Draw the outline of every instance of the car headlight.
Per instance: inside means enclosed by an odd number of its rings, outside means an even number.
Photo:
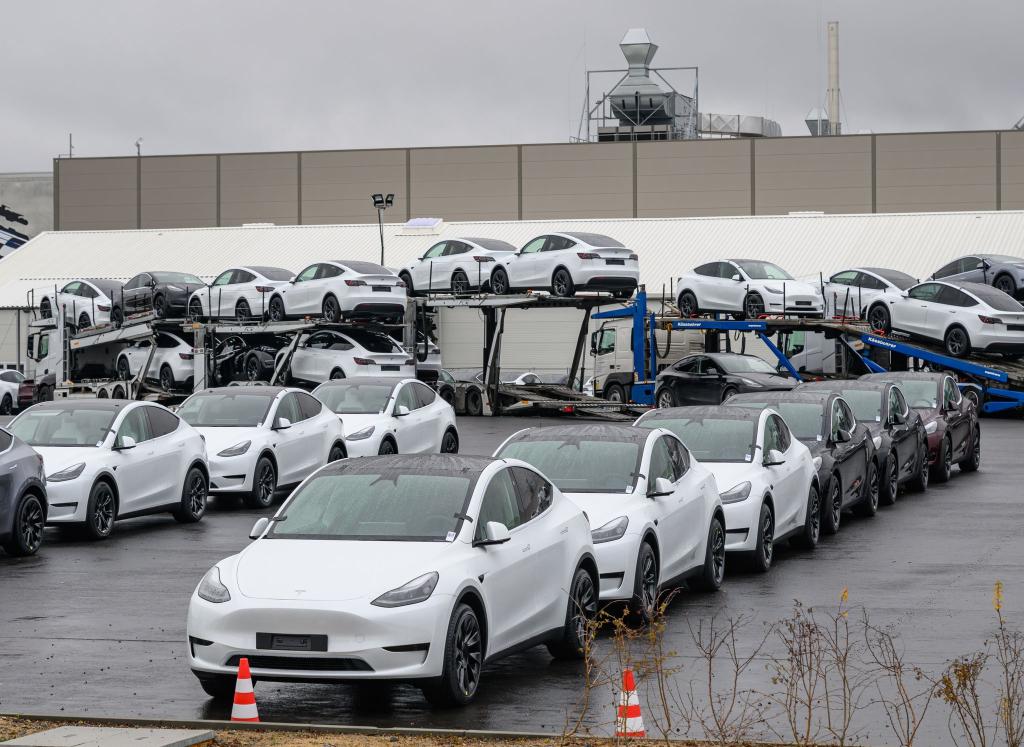
[[[351,434],[347,434],[345,437],[346,440],[358,441],[359,440],[364,440],[370,437],[375,432],[375,426],[370,425]]]
[[[219,452],[216,456],[223,457],[231,457],[241,455],[247,452],[251,445],[251,441],[247,440]]]
[[[929,420],[925,425],[925,430],[927,434],[934,434],[937,430],[938,425],[937,420]]]
[[[822,456],[816,456],[812,459],[815,470],[820,470],[822,462]]]
[[[200,598],[213,603],[221,603],[229,601],[231,597],[229,590],[221,581],[219,570],[215,565],[204,576],[198,588],[197,593]]]
[[[882,440],[881,435],[877,435],[873,437],[873,443],[876,450],[881,448]]]
[[[754,388],[758,388],[763,387],[763,384],[754,380],[742,377],[740,377],[740,381],[746,385]]]
[[[422,602],[428,599],[436,587],[439,577],[438,572],[434,571],[416,578],[402,586],[384,593],[371,602],[374,606],[390,608],[408,605]]]
[[[81,475],[86,465],[82,462],[68,467],[46,477],[47,482],[58,482],[69,481],[75,479]]]
[[[764,286],[764,290],[770,293],[780,295],[784,292],[782,288],[771,286]]]
[[[629,522],[627,516],[622,516],[609,521],[604,525],[591,531],[592,544],[598,544],[613,541],[621,538],[625,533]]]
[[[749,481],[745,481],[734,486],[720,495],[723,504],[728,504],[740,502],[746,500],[749,496],[752,486]]]

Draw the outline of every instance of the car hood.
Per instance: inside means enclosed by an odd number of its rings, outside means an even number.
[[[786,390],[792,389],[800,383],[788,376],[778,374],[758,373],[736,373],[735,376],[751,380],[756,382],[767,388]]]
[[[389,418],[379,413],[363,414],[351,414],[347,413],[337,415],[341,420],[343,424],[343,432],[346,436],[351,433],[355,433],[371,425],[381,428]]]
[[[235,584],[243,596],[253,599],[300,600],[304,602],[373,599],[426,573],[440,569],[447,552],[449,558],[456,549],[448,542],[363,541],[287,539],[261,539],[248,546],[239,556],[235,569]],[[364,572],[372,567],[373,573]]]
[[[720,493],[725,493],[735,486],[745,481],[753,481],[763,473],[764,469],[759,462],[744,463],[738,462],[706,462],[701,462],[715,477]],[[754,457],[759,459],[760,451]]]
[[[221,451],[229,448],[247,440],[253,441],[260,429],[253,427],[194,427],[205,439],[207,453],[210,457],[214,457]]]
[[[781,289],[785,286],[785,291],[787,295],[817,295],[820,290],[819,284],[800,280],[784,280],[756,279],[749,282],[755,284],[762,286],[772,286],[770,287]]]
[[[43,457],[44,467],[44,473],[48,476],[56,473],[68,467],[84,462],[87,466],[99,456],[104,450],[94,447],[32,447]]]
[[[632,493],[628,494],[614,493],[580,493],[564,492],[563,494],[585,513],[592,529],[596,529],[617,518],[634,512],[636,508],[635,503],[641,497]],[[642,527],[632,527],[628,529],[639,531]]]

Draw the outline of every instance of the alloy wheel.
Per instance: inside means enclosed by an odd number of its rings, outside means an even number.
[[[507,275],[504,270],[499,269],[494,272],[491,278],[491,288],[494,294],[498,295],[502,295],[508,292],[508,280]]]
[[[271,299],[269,306],[269,314],[271,321],[279,322],[285,320],[285,310],[283,302],[278,296]]]
[[[559,270],[553,277],[552,285],[553,295],[560,297],[565,297],[570,295],[572,283],[571,279],[565,270]]]
[[[1001,275],[994,283],[994,287],[1012,296],[1016,290],[1013,280],[1008,275]]]
[[[726,557],[725,542],[725,535],[721,524],[715,520],[711,541],[712,571],[716,584],[721,584],[724,578]]]
[[[243,299],[238,302],[236,306],[236,320],[240,322],[248,321],[251,317],[251,311],[247,302]]]
[[[115,511],[114,506],[114,498],[111,490],[106,484],[102,484],[96,496],[95,509],[93,513],[93,525],[97,535],[105,536],[110,533],[113,524]]]
[[[451,281],[451,286],[453,294],[466,294],[469,290],[469,284],[467,276],[462,272],[460,271],[453,274]]]
[[[771,511],[767,511],[761,526],[761,537],[765,566],[770,566],[773,559],[774,548],[773,544],[774,536],[774,521]]]
[[[877,469],[872,466],[869,470],[868,481],[868,500],[873,510],[877,510],[880,498],[879,493],[880,488]]]
[[[810,497],[810,513],[809,520],[811,532],[811,538],[813,542],[817,542],[820,536],[821,520],[821,507],[820,494],[816,489],[812,487]]]
[[[381,442],[378,452],[379,455],[391,455],[396,453],[395,447],[393,443],[389,438]]]
[[[206,481],[202,474],[197,472],[193,477],[189,487],[188,498],[189,509],[193,516],[199,517],[205,512],[207,496],[207,490]]]
[[[152,306],[153,314],[158,318],[164,318],[165,314],[165,302],[163,296],[157,296],[153,299]]]
[[[831,511],[831,526],[836,529],[840,526],[842,509],[842,494],[841,487],[838,480],[834,479],[832,483],[830,512]]]
[[[572,627],[578,643],[582,646],[587,638],[587,623],[596,616],[597,608],[597,596],[592,578],[589,573],[583,572],[577,576],[576,582],[571,597],[572,609]]]
[[[44,525],[45,521],[41,504],[38,499],[30,495],[23,503],[18,520],[18,531],[22,540],[22,547],[26,553],[31,554],[35,552],[41,543]]]
[[[966,354],[968,345],[966,333],[961,329],[955,328],[946,333],[946,344],[947,352],[954,357],[960,357]]]
[[[203,316],[202,302],[197,298],[192,298],[189,304],[189,315],[192,317],[197,319]]]
[[[872,329],[882,331],[887,331],[889,324],[889,316],[887,310],[881,306],[875,306],[870,310],[868,317],[869,324]]]
[[[746,315],[748,319],[756,319],[765,313],[764,303],[759,295],[752,294],[746,298],[745,309]]]
[[[339,321],[341,316],[340,307],[337,300],[332,296],[328,296],[323,303],[323,317],[329,322],[335,322]]]
[[[13,408],[13,402],[11,397],[9,394],[5,394],[2,400],[0,400],[0,415],[8,415],[12,414]]]
[[[658,588],[658,571],[657,564],[653,552],[646,555],[641,569],[641,603],[643,612],[648,620],[652,619],[656,611]]]
[[[668,390],[664,390],[658,397],[658,408],[670,408],[674,406],[673,398],[671,394]]]
[[[889,488],[889,494],[894,497],[897,495],[898,489],[898,466],[896,463],[896,459],[894,456],[890,456],[887,466],[887,477]]]
[[[334,446],[331,450],[328,457],[328,462],[333,462],[338,461],[345,458],[345,453],[343,449],[339,446]]]
[[[91,322],[89,317],[87,313],[82,313],[79,317],[78,321],[78,325],[79,329],[89,328]]]
[[[474,614],[466,614],[461,619],[455,634],[454,647],[454,660],[455,678],[461,692],[465,695],[472,695],[478,687],[482,665],[482,639],[479,623]]]
[[[256,478],[257,495],[258,501],[261,505],[267,506],[272,502],[276,486],[276,475],[272,464],[265,462]]]
[[[693,316],[696,312],[696,306],[694,297],[689,294],[683,294],[680,298],[678,305],[679,306],[680,314],[683,318],[688,318]]]
[[[162,388],[166,391],[171,391],[174,387],[174,380],[173,375],[169,367],[165,366],[160,370],[160,383]]]
[[[458,441],[454,434],[450,431],[447,431],[444,435],[441,447],[441,453],[458,453]]]
[[[252,357],[245,363],[245,371],[247,380],[251,382],[259,379],[261,366],[259,362],[256,358]]]

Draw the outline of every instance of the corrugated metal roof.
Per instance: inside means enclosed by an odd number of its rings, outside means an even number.
[[[538,234],[555,231],[603,233],[615,238],[640,254],[641,280],[655,294],[675,276],[705,261],[733,256],[772,260],[797,276],[813,276],[856,265],[889,267],[923,278],[955,256],[976,250],[1024,256],[1024,211],[834,215],[818,214],[696,218],[548,220],[446,223],[438,236],[402,236],[402,224],[385,224],[386,265],[393,268],[405,265],[442,237],[475,236],[503,239],[519,246]],[[379,236],[377,224],[352,225],[252,226],[215,228],[45,232],[34,238],[12,255],[0,261],[0,307],[24,306],[27,289],[52,286],[81,276],[126,279],[141,271],[159,269],[192,272],[208,279],[235,264],[257,264],[287,267],[297,272],[312,262],[340,256],[355,260],[379,261]]]

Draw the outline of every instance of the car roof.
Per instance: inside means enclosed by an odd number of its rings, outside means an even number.
[[[745,399],[751,403],[763,401],[769,403],[789,402],[822,404],[833,398],[841,396],[833,390],[819,390],[791,391],[747,392],[734,395],[728,401],[738,400],[737,404],[743,404]]]
[[[337,259],[333,260],[325,260],[325,262],[331,263],[342,266],[362,274],[393,274],[381,265],[372,262]]]
[[[574,239],[598,248],[626,248],[623,243],[607,235],[589,232],[584,232],[571,231],[567,232],[560,232],[560,235]]]
[[[244,266],[239,265],[236,269],[242,269],[251,270],[261,274],[265,274],[265,271],[269,270],[273,271],[292,272],[286,268],[269,266],[246,265]]]
[[[865,390],[878,389],[879,385],[878,380],[873,381],[864,379],[838,379],[834,380],[808,381],[799,385],[801,389],[809,389],[834,391],[838,389],[858,389]],[[894,382],[884,380],[883,384],[891,384]]]
[[[758,356],[752,354],[748,354],[729,352],[708,352],[704,353],[695,353],[691,355],[702,355],[710,358],[713,360],[720,359],[755,358],[764,362],[764,360]]]
[[[81,278],[81,281],[88,282],[102,291],[105,292],[109,290],[116,290],[122,287],[124,283],[122,281],[109,278]]]
[[[561,439],[587,439],[636,443],[644,443],[650,436],[652,431],[625,424],[584,424],[562,425],[529,428],[515,435],[517,441],[531,441]]]
[[[258,386],[228,386],[208,388],[196,393],[200,395],[207,394],[230,394],[242,396],[257,395],[275,397],[279,394],[289,390],[285,387],[281,386],[260,385]]]
[[[898,382],[902,380],[933,380],[938,381],[949,375],[943,372],[930,372],[910,371],[894,372],[893,371],[867,374],[860,377],[860,379],[867,380]]]
[[[76,399],[74,400],[63,400],[38,403],[32,406],[32,409],[60,411],[71,409],[117,412],[137,402],[133,401],[108,399]]]
[[[704,406],[691,406],[667,408],[660,408],[650,411],[643,416],[644,420],[650,421],[683,417],[714,417],[726,420],[749,420],[749,415],[740,408],[722,405],[706,405]]]
[[[410,378],[402,378],[379,376],[361,376],[342,379],[329,380],[318,385],[317,389],[328,387],[341,387],[356,384],[367,384],[397,386],[398,384],[417,380]]]
[[[376,474],[383,470],[394,471],[405,474],[432,473],[469,474],[476,477],[492,464],[500,460],[492,457],[474,456],[459,454],[403,454],[401,455],[371,456],[355,459],[348,459],[330,463],[316,474]]]
[[[485,249],[493,251],[518,251],[517,247],[505,240],[483,237],[460,237],[452,240],[474,243]]]

